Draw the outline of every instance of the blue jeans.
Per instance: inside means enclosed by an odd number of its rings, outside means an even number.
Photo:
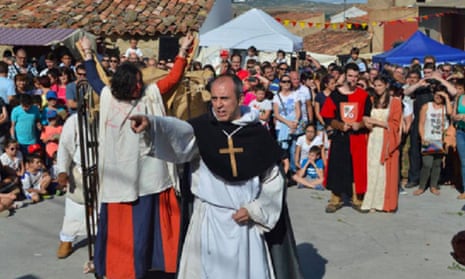
[[[457,129],[456,134],[456,139],[457,149],[460,159],[461,165],[462,183],[460,192],[463,192],[465,189],[465,131],[464,131]]]

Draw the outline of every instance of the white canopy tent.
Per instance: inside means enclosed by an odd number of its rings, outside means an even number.
[[[367,15],[367,12],[356,7],[352,7],[348,9],[335,15],[331,16],[331,23],[343,23],[348,18],[353,18],[362,16]]]
[[[292,34],[282,25],[269,15],[261,10],[257,9],[251,9],[245,13],[218,27],[206,33],[200,35],[200,45],[205,47],[214,46],[230,49],[246,49],[251,46],[255,46],[260,51],[276,51],[280,49],[286,52],[298,51],[302,49],[303,41],[301,37]]]

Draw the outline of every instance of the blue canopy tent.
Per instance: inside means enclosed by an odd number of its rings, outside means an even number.
[[[465,63],[465,51],[442,44],[428,37],[420,31],[417,31],[406,41],[395,48],[382,54],[376,55],[372,58],[373,62],[383,64],[387,63],[403,65],[410,64],[412,58],[422,58],[427,55],[433,55],[438,63],[442,63],[446,62],[453,63]]]

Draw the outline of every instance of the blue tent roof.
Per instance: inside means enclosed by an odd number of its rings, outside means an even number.
[[[421,59],[427,55],[433,55],[439,63],[449,62],[452,63],[465,63],[465,51],[442,44],[428,37],[420,31],[416,31],[408,40],[390,51],[372,57],[373,63],[387,63],[403,65],[410,64],[412,58],[416,57]]]

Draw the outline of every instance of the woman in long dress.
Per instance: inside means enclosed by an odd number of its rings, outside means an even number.
[[[367,188],[362,206],[362,210],[393,212],[397,209],[398,196],[399,156],[399,146],[401,138],[402,104],[399,98],[390,96],[388,88],[389,84],[384,77],[378,76],[374,81],[374,86],[376,93],[373,99],[373,107],[370,116],[364,118],[365,125],[371,129],[368,141],[368,146],[367,150],[368,162],[367,166],[368,178]]]

